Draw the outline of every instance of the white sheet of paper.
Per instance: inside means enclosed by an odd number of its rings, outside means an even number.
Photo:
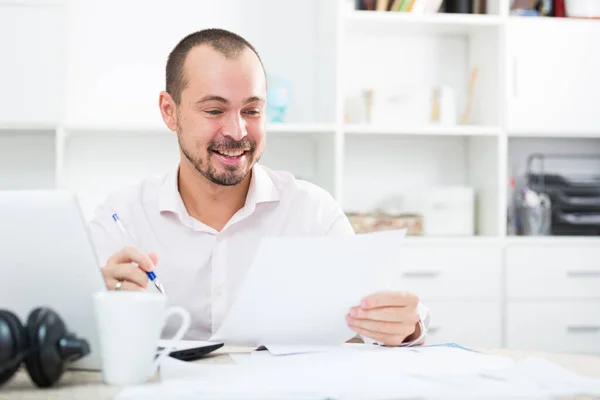
[[[168,360],[161,368],[161,382],[157,384],[149,384],[125,388],[115,400],[192,399],[291,399],[298,400],[325,399],[390,398],[389,393],[400,394],[415,398],[425,393],[435,394],[439,396],[445,393],[446,383],[440,384],[402,374],[394,374],[393,380],[385,368],[381,373],[373,374],[374,380],[368,375],[364,375],[365,368],[353,369],[353,365],[343,365],[346,360],[330,359],[326,366],[313,366],[301,361],[297,363],[278,362],[287,357],[277,357],[261,352],[277,362],[267,361],[259,365],[255,363],[244,363],[237,365],[216,365],[187,363],[176,360]]]
[[[560,395],[598,395],[600,381],[583,378],[546,361],[529,359],[517,362],[503,356],[481,354],[454,348],[437,347],[425,348],[389,348],[374,346],[339,346],[328,352],[283,356],[274,356],[266,351],[252,353],[246,361],[238,365],[217,365],[188,363],[172,359],[161,365],[161,383],[128,387],[117,396],[116,400],[187,399],[318,399],[333,398],[337,399],[444,398],[512,398],[545,399]]]
[[[588,395],[600,396],[600,379],[593,379],[579,375],[560,366],[556,365],[538,357],[529,357],[517,363],[515,368],[502,370],[490,371],[481,374],[482,376],[503,381],[512,383],[523,382],[535,382],[538,387],[542,388],[554,396],[568,396],[578,392],[584,393]]]
[[[330,350],[332,346],[320,346],[312,345],[314,346],[306,345],[270,345],[266,348],[271,355],[289,355],[305,353],[322,352]]]
[[[223,324],[210,340],[230,344],[261,345],[299,345],[306,346],[339,345],[356,335],[347,325],[345,315],[367,295],[387,289],[387,277],[389,273],[389,263],[397,261],[400,249],[399,242],[405,235],[405,230],[339,238],[320,237],[284,238],[269,238],[262,241],[236,300]]]

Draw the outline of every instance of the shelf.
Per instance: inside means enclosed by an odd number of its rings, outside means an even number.
[[[433,245],[444,244],[458,245],[469,244],[482,244],[533,245],[553,246],[558,245],[581,245],[600,246],[600,236],[531,236],[527,237],[523,236],[500,237],[496,236],[472,236],[468,237],[454,236],[439,237],[415,236],[405,236],[404,243],[410,244],[429,244]]]
[[[510,22],[515,22],[530,24],[530,23],[553,24],[557,24],[558,27],[561,24],[578,24],[578,25],[587,23],[592,24],[598,24],[598,18],[569,17],[561,17],[541,16],[537,16],[533,17],[531,16],[509,15],[507,21]]]
[[[403,12],[352,11],[348,13],[345,19],[347,28],[371,31],[385,29],[406,31],[416,33],[465,35],[489,29],[494,29],[503,25],[505,20],[504,18],[493,15],[465,14],[447,14],[443,13],[429,14],[415,14]]]
[[[19,7],[29,7],[64,6],[66,5],[66,0],[0,0],[0,7],[6,6]]]
[[[461,245],[484,244],[500,244],[501,240],[500,237],[488,236],[447,236],[443,237],[427,236],[406,236],[404,240],[405,244],[428,244],[435,245],[444,244]]]
[[[562,130],[552,131],[547,130],[543,131],[533,130],[512,130],[507,133],[509,138],[562,138],[566,139],[585,138],[600,138],[600,126],[598,130],[579,130],[575,128],[571,131],[566,131]]]
[[[589,245],[600,246],[600,236],[511,236],[506,238],[506,243],[512,245],[542,245],[546,246],[565,245]]]
[[[336,129],[334,124],[323,124],[315,123],[317,124],[307,123],[271,123],[267,125],[267,133],[280,133],[303,134],[303,133],[310,134],[317,133],[315,134],[324,133],[334,133]]]
[[[347,124],[344,128],[344,132],[349,135],[385,135],[396,136],[405,135],[428,136],[499,136],[502,132],[499,127],[491,126],[478,126],[474,125],[452,126],[439,126],[417,127],[412,128],[408,127],[380,126],[364,124]]]
[[[66,137],[75,136],[109,136],[126,134],[128,136],[156,136],[171,132],[165,125],[161,126],[157,124],[136,124],[126,125],[128,124],[117,125],[98,123],[97,124],[75,125],[66,125],[62,127]]]
[[[64,127],[67,136],[106,135],[121,134],[125,134],[133,136],[154,136],[172,132],[166,126],[157,124],[108,125],[99,123],[100,124],[80,125],[68,125]],[[267,134],[312,134],[333,134],[335,131],[335,124],[289,123],[278,123],[274,124],[267,124]]]
[[[47,122],[0,122],[0,135],[2,131],[55,131],[57,127],[57,123]]]

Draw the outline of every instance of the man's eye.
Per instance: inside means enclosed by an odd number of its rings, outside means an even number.
[[[245,114],[254,115],[259,115],[260,112],[257,110],[249,110],[245,112],[247,113]]]
[[[217,115],[222,114],[222,111],[220,110],[210,110],[206,111],[208,114],[213,115]]]

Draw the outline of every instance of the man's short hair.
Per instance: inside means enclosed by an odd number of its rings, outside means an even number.
[[[222,29],[211,28],[195,32],[188,35],[179,42],[169,55],[166,67],[166,90],[174,100],[176,104],[180,104],[182,92],[188,84],[184,71],[184,65],[187,55],[194,47],[205,44],[210,46],[227,58],[232,59],[238,57],[244,49],[249,48],[255,53],[262,66],[262,61],[258,53],[250,43],[240,36],[232,32]]]

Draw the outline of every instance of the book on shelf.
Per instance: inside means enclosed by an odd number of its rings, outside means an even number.
[[[485,14],[487,11],[487,0],[394,0],[355,0],[355,6],[356,10],[376,11],[409,12],[413,13],[426,14],[437,13],[439,12],[446,13]]]

